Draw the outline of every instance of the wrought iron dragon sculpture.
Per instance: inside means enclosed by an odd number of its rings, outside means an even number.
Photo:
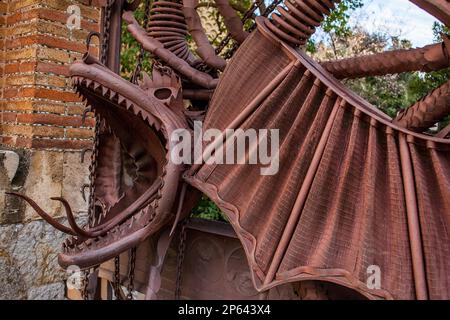
[[[41,216],[56,228],[70,235],[59,256],[61,266],[77,265],[83,268],[94,267],[134,247],[163,228],[175,225],[185,218],[203,193],[212,199],[227,216],[243,245],[257,290],[262,291],[287,282],[316,279],[330,281],[354,289],[368,298],[429,299],[450,299],[450,152],[449,127],[434,135],[423,132],[450,113],[450,82],[446,83],[392,119],[343,86],[338,79],[414,71],[431,71],[449,67],[450,40],[416,49],[392,51],[374,55],[320,63],[314,62],[301,48],[339,1],[331,0],[297,0],[275,1],[258,15],[250,28],[244,29],[244,23],[254,18],[259,1],[241,19],[226,0],[214,0],[229,33],[219,48],[214,48],[209,42],[196,9],[198,0],[173,0],[146,2],[146,30],[134,19],[133,12],[138,4],[117,0],[104,3],[104,26],[100,61],[87,53],[82,60],[74,63],[70,69],[73,85],[95,115],[97,122],[91,166],[89,224],[83,228],[78,226],[66,200],[56,197],[65,207],[70,226],[65,226],[53,219],[28,197],[21,195]],[[271,176],[260,176],[258,165],[238,165],[204,164],[189,166],[173,164],[169,158],[169,136],[180,127],[190,130],[194,119],[204,119],[204,127],[223,130],[222,142],[233,138],[224,133],[227,128],[280,128],[279,174]],[[118,76],[121,22],[142,47],[133,81],[129,82]],[[443,0],[412,0],[416,4],[450,27],[450,3]],[[383,289],[368,289],[365,283],[367,265],[379,265],[383,271]],[[150,52],[154,61],[152,74],[140,76],[144,50]],[[197,49],[194,54],[190,49],[186,36],[191,35]],[[190,100],[190,107],[186,109],[183,100]],[[205,148],[213,150],[214,142]]]

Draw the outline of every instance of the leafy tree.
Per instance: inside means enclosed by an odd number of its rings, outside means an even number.
[[[215,204],[214,202],[205,196],[204,195],[197,205],[192,211],[191,214],[193,217],[217,221],[227,221],[227,218]]]
[[[450,69],[427,73],[414,72],[349,80],[343,81],[348,87],[390,116],[394,118],[401,109],[408,107],[427,94],[450,79]],[[314,50],[309,50],[315,59],[321,61],[373,54],[389,50],[404,49],[409,49],[413,46],[410,41],[381,32],[368,33],[363,27],[357,25],[350,28],[346,21],[343,26],[333,27],[333,23],[326,23],[327,28],[323,30],[330,36],[328,41],[324,39],[318,43],[313,43]],[[434,36],[434,42],[441,42],[443,34],[448,34],[449,29],[436,22],[433,28]],[[440,123],[440,127],[448,123],[448,119]]]
[[[364,5],[363,0],[342,0],[336,7],[332,12],[324,21],[321,26],[322,30],[329,35],[330,41],[333,46],[337,38],[349,35],[351,31],[351,27],[349,25],[350,13]],[[308,42],[306,50],[311,53],[316,53],[316,46],[315,42],[311,38]]]
[[[129,80],[130,80],[134,72],[137,63],[140,50],[140,46],[138,43],[127,30],[127,26],[124,22],[122,25],[122,31],[121,60],[121,76]],[[151,61],[149,53],[145,52],[144,57],[142,61],[142,66],[144,71],[149,72],[151,71]],[[135,18],[142,24],[144,20],[144,4],[142,3],[139,7],[134,13]]]

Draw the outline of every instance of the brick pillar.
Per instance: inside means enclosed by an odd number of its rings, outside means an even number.
[[[71,89],[68,76],[68,68],[71,62],[80,57],[86,50],[86,37],[90,31],[99,31],[100,9],[82,3],[88,1],[48,0],[11,0],[0,3],[1,23],[1,75],[1,141],[4,145],[21,148],[74,150],[88,147],[91,143],[93,119],[89,118],[82,124],[81,115],[84,108],[78,97]],[[67,8],[71,5],[78,5],[81,11],[81,29],[70,30],[66,25],[68,17]],[[90,51],[96,55],[99,47],[95,45]],[[94,44],[99,40],[94,38]]]
[[[91,145],[94,123],[92,118],[87,118],[84,126],[80,120],[84,107],[70,85],[68,74],[69,64],[86,52],[86,37],[90,31],[100,31],[100,9],[90,4],[90,0],[1,0],[0,6],[0,205],[0,299],[60,299],[64,298],[65,272],[57,265],[57,256],[61,243],[66,237],[42,220],[32,209],[19,199],[5,195],[4,191],[13,190],[30,196],[46,211],[67,226],[64,210],[59,202],[49,200],[50,197],[61,196],[68,200],[82,225],[86,220],[87,203],[81,198],[80,187],[89,181],[88,162],[80,163],[80,150]],[[81,10],[81,29],[70,30],[66,24],[69,17],[68,5],[77,5]],[[98,54],[98,41],[95,37],[90,53]]]

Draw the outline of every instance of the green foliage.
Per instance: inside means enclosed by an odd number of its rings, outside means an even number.
[[[126,29],[126,25],[124,22],[122,25],[122,32],[121,61],[121,68],[120,72],[122,77],[126,79],[130,80],[133,74],[136,67],[141,46],[132,36]],[[143,70],[150,74],[151,70],[151,61],[149,53],[145,52],[144,57],[142,64]],[[135,18],[141,23],[143,22],[144,18],[144,11],[143,4],[141,4],[134,14]]]
[[[427,73],[418,72],[414,72],[378,77],[368,77],[345,82],[351,89],[359,94],[371,103],[379,108],[390,116],[394,118],[401,109],[408,107],[450,79],[450,69],[446,69]],[[442,42],[442,34],[448,34],[449,29],[439,23],[435,23],[433,27],[434,37],[434,42]],[[411,44],[407,41],[403,39],[391,38],[392,46],[387,50],[411,48]],[[442,127],[449,123],[449,117],[438,125]]]
[[[348,24],[351,12],[363,6],[363,0],[344,0],[337,5],[335,10],[325,19],[321,27],[327,33],[332,33],[338,37],[341,37],[346,35],[350,32],[350,28]]]
[[[444,83],[450,79],[450,69],[447,68],[443,70],[431,72],[423,74],[415,81],[411,83],[411,88],[421,96],[423,96]],[[450,29],[442,24],[437,22],[435,22],[433,26],[434,41],[439,42],[443,41],[443,36],[450,34]]]
[[[427,73],[415,72],[357,79],[343,81],[347,86],[390,116],[394,118],[401,109],[408,107],[450,79],[450,69]],[[318,43],[309,42],[307,49],[315,58],[321,61],[373,54],[389,50],[404,49],[409,49],[413,46],[410,41],[381,32],[369,33],[359,26],[349,27],[345,17],[330,21],[324,25],[324,31],[329,35],[329,41],[324,40]],[[449,29],[439,23],[435,23],[433,29],[435,42],[441,42],[443,33],[448,35]],[[448,119],[440,124],[440,126],[446,125]],[[361,4],[353,3],[356,7]],[[348,13],[351,8],[346,11]]]
[[[203,196],[196,207],[192,210],[191,215],[192,217],[218,221],[227,221],[227,218],[215,204],[215,203],[205,196]]]
[[[397,75],[391,75],[376,77],[367,77],[362,79],[358,79],[346,81],[347,86],[367,100],[367,101],[376,106],[385,113],[392,117],[396,116],[399,110],[409,106],[423,96],[413,88],[412,83],[416,82],[420,82],[418,73],[404,73]]]
[[[355,10],[362,7],[364,4],[363,0],[344,0],[337,4],[335,9],[331,13],[324,21],[321,26],[322,30],[330,37],[331,44],[335,47],[335,38],[338,38],[348,36],[351,34],[351,28],[349,25],[350,13]],[[313,39],[309,39],[306,46],[306,52],[313,54],[317,53],[317,44]]]

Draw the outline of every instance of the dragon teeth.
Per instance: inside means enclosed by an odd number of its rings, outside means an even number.
[[[123,96],[119,95],[118,98],[118,103],[121,104],[125,101],[125,98]]]
[[[128,227],[130,230],[134,224],[134,221],[133,216],[130,220],[130,224],[129,222]]]

